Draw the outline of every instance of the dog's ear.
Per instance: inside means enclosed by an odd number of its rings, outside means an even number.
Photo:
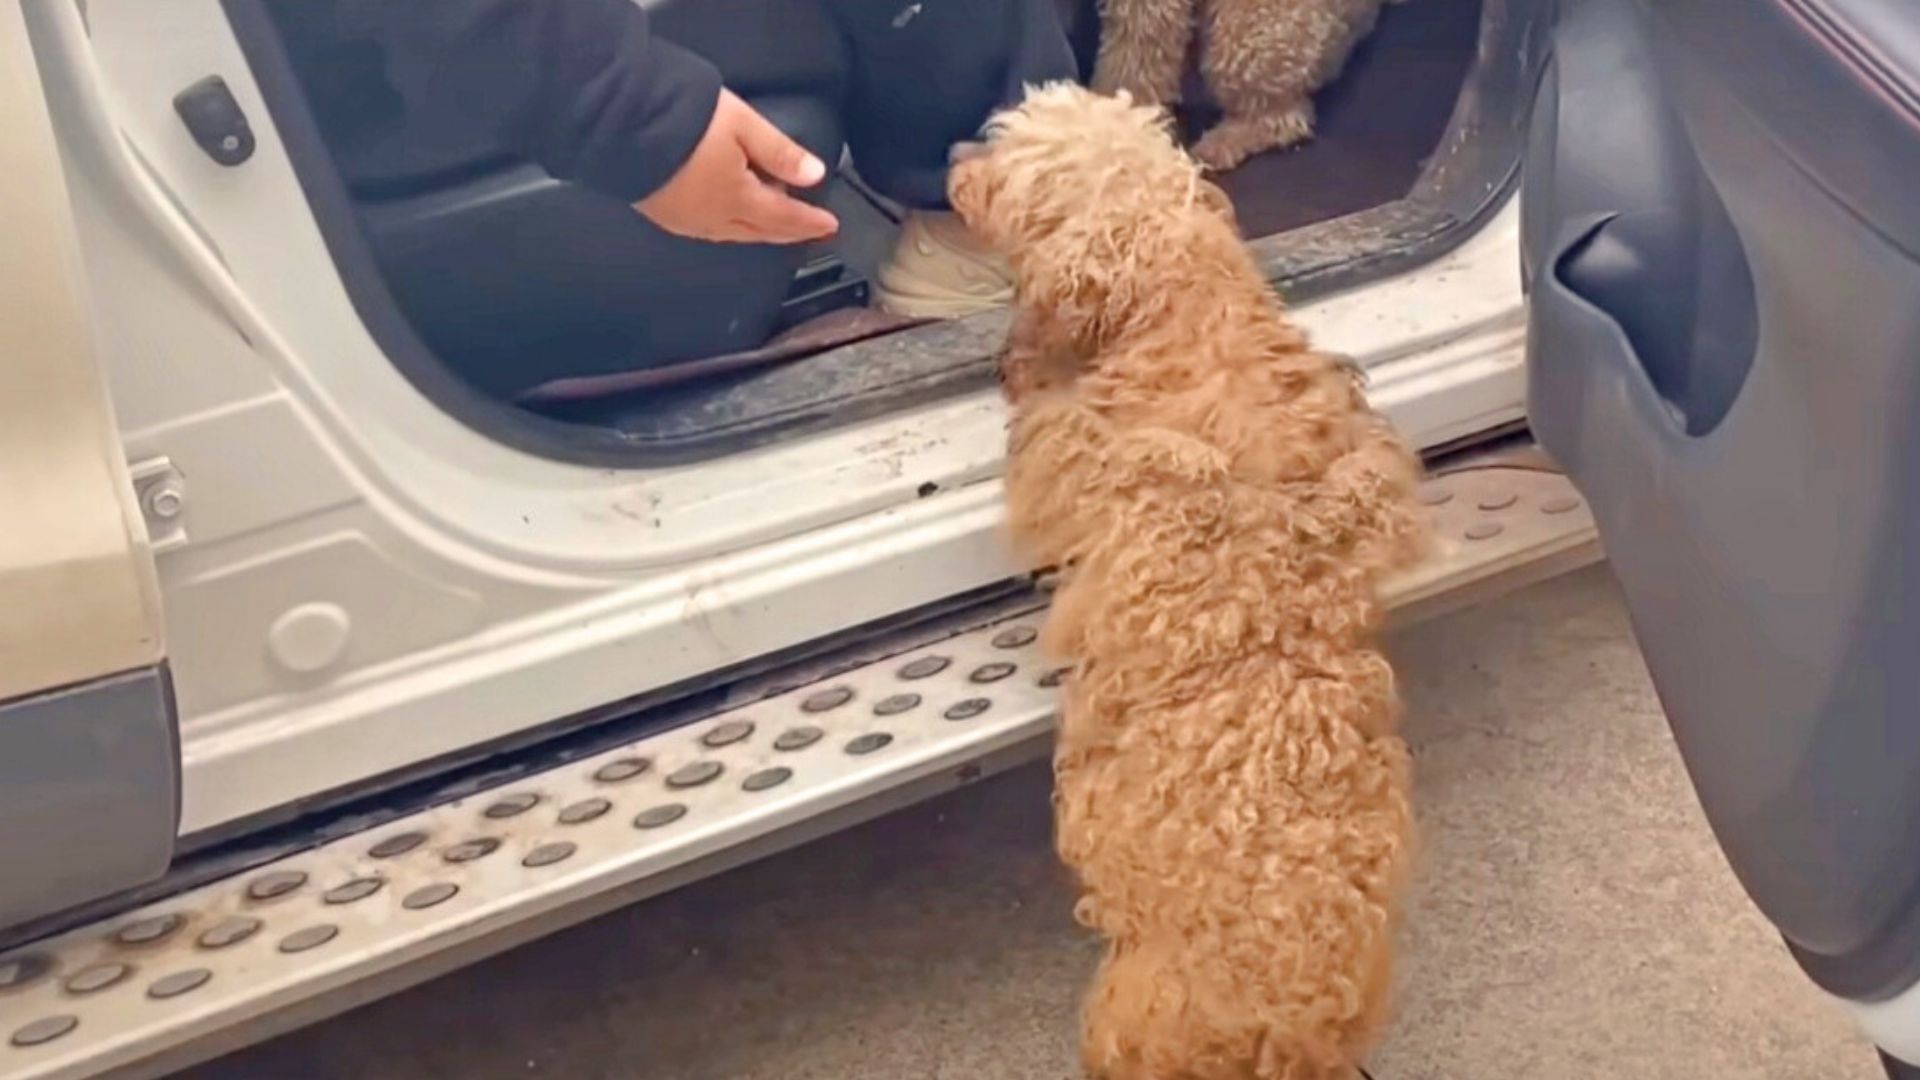
[[[1112,312],[1111,282],[1118,272],[1113,259],[1102,257],[1082,235],[1063,235],[1057,225],[1029,244],[1015,260],[1018,268],[1016,290],[1020,306],[1035,316],[1036,330],[1045,327],[1043,336],[1062,343],[1072,342],[1072,352],[1083,353],[1105,337],[1105,323]]]
[[[948,170],[948,204],[973,233],[991,242],[990,229],[992,194],[995,183],[985,154],[974,154],[954,161]]]
[[[1196,198],[1199,203],[1226,221],[1238,233],[1239,229],[1236,209],[1231,198],[1223,188],[1208,179],[1197,178]]]
[[[1084,346],[1070,335],[1070,328],[1055,321],[1056,312],[1040,307],[1022,305],[1016,310],[1006,345],[999,359],[999,372],[1002,389],[1009,401],[1017,406],[1036,394],[1068,386],[1079,372]]]

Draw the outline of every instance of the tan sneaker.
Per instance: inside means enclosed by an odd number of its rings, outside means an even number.
[[[873,284],[874,305],[889,313],[912,318],[954,318],[1010,304],[1013,296],[1011,271],[1004,260],[983,248],[952,212],[913,211],[906,217],[896,249],[877,270]]]

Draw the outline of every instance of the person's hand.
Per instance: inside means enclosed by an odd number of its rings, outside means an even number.
[[[788,195],[786,185],[808,188],[819,184],[826,176],[826,166],[731,92],[723,89],[707,131],[682,166],[662,187],[635,205],[635,209],[666,231],[696,239],[720,242],[791,244],[824,238],[837,232],[838,222],[830,212]]]

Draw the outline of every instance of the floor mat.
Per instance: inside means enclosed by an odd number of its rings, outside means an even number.
[[[1386,6],[1376,33],[1359,48],[1342,78],[1318,96],[1318,137],[1299,148],[1260,155],[1224,177],[1222,183],[1234,200],[1246,236],[1262,237],[1349,214],[1398,199],[1410,192],[1424,160],[1439,143],[1474,57],[1481,0],[1421,0]],[[1184,111],[1181,125],[1189,132],[1200,130],[1216,115],[1205,109]],[[1194,85],[1187,100],[1201,100],[1204,92]]]
[[[549,381],[520,395],[517,401],[523,405],[552,411],[573,403],[590,402],[787,363],[920,324],[928,320],[893,315],[874,308],[858,307],[832,310],[786,330],[758,348],[643,369]]]

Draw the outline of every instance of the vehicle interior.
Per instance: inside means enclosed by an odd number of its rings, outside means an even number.
[[[868,309],[868,278],[894,242],[902,212],[859,182],[858,161],[846,161],[836,106],[847,80],[842,46],[830,21],[807,5],[768,5],[762,0],[648,0],[656,32],[714,60],[734,90],[826,160],[843,162],[824,197],[843,222],[839,237],[770,260],[666,235],[616,200],[556,179],[477,135],[416,122],[390,80],[380,45],[335,26],[329,5],[300,0],[227,0],[228,10],[356,306],[393,363],[444,410],[489,436],[550,457],[624,466],[694,460],[985,385],[1005,324],[998,314],[920,325]],[[1318,136],[1303,147],[1259,156],[1223,178],[1249,238],[1291,298],[1356,284],[1437,255],[1470,233],[1513,187],[1520,147],[1522,105],[1539,60],[1534,0],[1427,0],[1389,6],[1338,82],[1320,94]],[[1099,32],[1096,0],[1058,0],[1084,73],[1090,70]],[[528,389],[499,377],[527,356],[581,375]],[[1203,83],[1190,74],[1181,126],[1196,131],[1208,118]],[[641,317],[662,302],[685,318]]]

